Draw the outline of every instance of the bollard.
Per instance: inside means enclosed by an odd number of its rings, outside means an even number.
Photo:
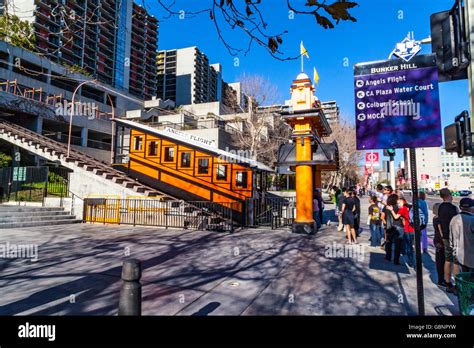
[[[118,316],[140,316],[141,314],[142,291],[140,282],[141,274],[141,261],[134,259],[124,260],[122,271],[122,278],[123,282],[120,293]]]

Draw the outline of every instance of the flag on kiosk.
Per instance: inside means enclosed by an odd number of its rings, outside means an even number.
[[[302,56],[306,56],[309,59],[310,58],[308,53],[306,49],[303,44],[303,41],[301,41],[300,48],[300,53]]]
[[[315,67],[314,66],[313,79],[314,83],[317,84],[319,83],[319,75]]]

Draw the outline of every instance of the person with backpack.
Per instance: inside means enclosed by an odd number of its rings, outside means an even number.
[[[441,287],[445,287],[446,283],[444,277],[445,252],[444,250],[443,237],[439,227],[440,222],[439,221],[438,213],[439,207],[441,203],[435,203],[433,206],[433,220],[434,236],[433,241],[435,248],[435,260],[438,279],[437,285]]]
[[[424,217],[424,221],[428,221],[429,220],[429,216],[428,207],[426,200],[426,193],[422,191],[420,191],[418,197],[418,205],[419,207],[423,213]],[[426,226],[426,222],[421,230],[421,248],[425,254],[428,253],[428,239]],[[424,224],[419,223],[422,225]]]
[[[458,214],[458,208],[452,203],[453,197],[450,190],[446,188],[440,189],[440,196],[443,200],[438,209],[439,227],[443,237],[443,242],[445,253],[445,263],[444,270],[446,286],[446,292],[453,293],[456,291],[451,279],[453,271],[452,272],[453,267],[455,273],[457,270],[457,266],[454,262],[453,250],[450,241],[450,230],[449,228],[452,218]]]
[[[370,205],[368,209],[369,223],[371,234],[370,243],[371,241],[370,247],[380,247],[380,244],[383,234],[382,228],[381,213],[377,196],[371,196],[370,201]]]
[[[401,250],[402,242],[404,234],[404,229],[403,220],[398,213],[399,209],[398,204],[398,197],[396,194],[392,194],[387,197],[387,203],[382,212],[382,220],[386,228],[386,233],[385,248],[386,254],[385,259],[391,262],[392,256],[393,245],[395,247],[394,250],[393,260],[395,265],[400,265],[399,259],[400,259]]]

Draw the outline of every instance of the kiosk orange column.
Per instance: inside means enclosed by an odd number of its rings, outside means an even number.
[[[295,167],[296,175],[296,217],[293,227],[293,232],[298,233],[312,234],[316,231],[315,224],[313,217],[313,196],[315,179],[313,167],[313,145],[318,137],[317,130],[318,114],[314,112],[316,101],[314,94],[314,88],[308,76],[304,73],[300,73],[291,86],[291,110],[289,114],[284,116],[285,120],[292,128],[292,141],[294,142],[296,150],[296,163]]]

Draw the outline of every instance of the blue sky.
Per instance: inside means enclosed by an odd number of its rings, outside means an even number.
[[[326,30],[319,26],[312,17],[299,15],[290,20],[285,0],[265,0],[262,7],[271,31],[276,33],[285,30],[290,31],[283,37],[284,43],[281,49],[289,56],[299,55],[299,44],[302,39],[310,56],[310,61],[305,60],[305,71],[312,77],[312,69],[315,65],[321,78],[316,93],[320,100],[335,100],[340,104],[342,117],[354,123],[353,65],[360,62],[386,59],[396,44],[404,38],[409,31],[413,31],[417,40],[430,36],[430,14],[451,8],[453,0],[359,0],[359,6],[350,12],[359,21],[341,23],[334,29]],[[176,17],[169,19],[163,19],[164,13],[159,7],[153,7],[150,11],[160,19],[159,42],[159,49],[167,49],[197,46],[207,55],[212,63],[221,63],[223,68],[223,78],[230,83],[243,74],[258,74],[268,77],[278,86],[282,102],[289,97],[289,86],[300,70],[300,60],[282,62],[273,58],[262,48],[255,44],[246,56],[239,56],[239,65],[235,66],[235,57],[231,56],[218,38],[212,22],[207,13],[193,18],[180,19]],[[442,127],[452,123],[454,116],[469,108],[467,80],[439,84],[440,91]],[[245,37],[236,30],[226,30],[222,33],[233,46],[246,47]],[[196,5],[189,7],[189,0],[176,0],[175,10],[194,10]],[[422,53],[431,53],[431,45],[424,45]],[[203,6],[210,1],[195,1]],[[294,0],[294,4],[307,2],[304,0]],[[348,66],[343,65],[348,61]]]

